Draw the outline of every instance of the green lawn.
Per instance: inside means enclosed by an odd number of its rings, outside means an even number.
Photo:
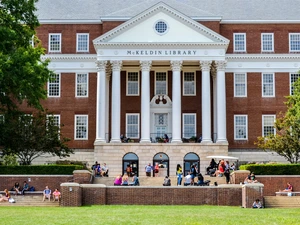
[[[300,208],[294,209],[244,209],[239,207],[215,206],[129,206],[119,206],[105,205],[107,206],[65,207],[0,207],[0,225],[14,225],[18,224],[22,225],[57,224],[75,224],[85,225],[93,224],[98,225],[105,224],[152,224],[150,225],[166,224],[170,225],[177,224],[199,224],[220,225],[224,224],[229,225],[248,224],[253,225],[258,224],[277,225],[288,224],[300,224]]]

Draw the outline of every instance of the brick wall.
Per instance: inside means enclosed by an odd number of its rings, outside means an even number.
[[[82,189],[78,183],[65,183],[61,184],[61,189],[62,199],[60,205],[63,206],[81,206],[82,204]]]
[[[114,205],[186,205],[199,205],[203,204],[212,205],[221,205],[242,206],[242,188],[238,185],[211,187],[122,187],[116,187],[112,186],[108,187],[96,185],[80,185],[82,188],[82,204],[85,205],[101,204]],[[70,192],[67,193],[67,198],[73,201],[73,198],[70,197]],[[63,198],[66,197],[62,193]],[[71,206],[72,203],[67,204]]]
[[[264,204],[263,200],[264,192],[264,185],[260,183],[257,183],[253,184],[249,184],[243,185],[242,192],[242,206],[245,208],[252,208],[253,203],[256,199],[260,199],[261,203]]]
[[[300,191],[300,175],[256,175],[256,180],[257,178],[258,182],[263,184],[264,186],[264,196],[275,196],[275,192],[277,192],[286,188],[287,181],[288,182],[290,182],[293,186],[293,190],[296,191]],[[239,184],[240,182],[244,182],[244,180],[250,172],[246,170],[242,170],[240,171],[236,171],[232,174],[231,183],[235,184]]]
[[[76,170],[74,171],[73,172],[73,181],[77,183],[83,184],[87,184],[91,183],[91,181],[92,173],[90,171],[84,170]]]
[[[52,190],[56,189],[54,188],[59,188],[61,183],[68,182],[72,180],[73,179],[73,175],[1,175],[0,178],[1,182],[0,183],[0,190],[9,189],[9,190],[13,187],[16,182],[19,182],[20,186],[23,186],[23,182],[26,181],[28,182],[29,186],[34,186],[36,191],[42,191],[44,190],[46,185]]]

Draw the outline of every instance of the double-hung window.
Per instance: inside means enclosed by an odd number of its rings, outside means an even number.
[[[86,115],[75,115],[75,140],[87,140],[88,138],[88,116]]]
[[[300,33],[290,33],[289,36],[289,51],[292,52],[300,52]]]
[[[234,97],[247,97],[247,74],[245,73],[235,73],[234,76]]]
[[[193,72],[184,72],[183,75],[184,82],[183,89],[183,95],[189,96],[193,96],[196,95],[196,80],[195,73]]]
[[[51,76],[49,81],[48,82],[48,97],[60,97],[60,74],[55,74]]]
[[[128,114],[130,113],[126,114],[126,136],[130,138],[139,138],[139,114]]]
[[[261,52],[274,52],[274,34],[272,33],[262,33],[261,36]]]
[[[262,120],[263,128],[262,126],[263,131],[262,132],[263,136],[267,136],[271,134],[275,134],[276,131],[274,126],[275,118],[276,118],[275,115],[264,115],[262,116]]]
[[[234,140],[247,140],[248,138],[248,120],[247,115],[234,115]]]
[[[186,138],[191,138],[193,136],[197,136],[196,129],[196,114],[194,113],[187,113],[183,114],[183,137]]]
[[[77,33],[77,39],[76,48],[77,52],[89,52],[89,34],[87,33]]]
[[[139,72],[128,72],[127,75],[127,95],[130,96],[138,96],[139,94]]]
[[[158,95],[167,95],[167,73],[165,72],[156,72],[155,81],[155,94]]]
[[[262,97],[273,97],[275,96],[275,92],[274,90],[275,88],[274,73],[263,73],[262,76]]]
[[[47,51],[52,52],[61,52],[61,34],[59,33],[50,33],[49,36],[49,50]]]
[[[234,33],[234,52],[246,52],[246,33]]]
[[[88,97],[88,74],[86,73],[79,73],[81,74],[76,74],[76,97]]]
[[[290,95],[293,95],[294,89],[293,85],[295,81],[297,81],[300,76],[300,74],[296,73],[292,73],[291,75],[290,73]]]

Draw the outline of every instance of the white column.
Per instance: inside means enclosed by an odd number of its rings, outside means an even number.
[[[111,115],[112,113],[111,124],[111,131],[112,135],[110,143],[117,143],[121,142],[120,139],[120,119],[121,107],[121,103],[120,88],[121,90],[120,83],[120,74],[122,63],[122,61],[111,61],[112,67],[112,110]]]
[[[213,141],[214,143],[217,133],[217,78],[215,72],[213,75]]]
[[[212,142],[211,135],[211,106],[210,79],[210,73],[211,61],[200,61],[201,68],[202,72],[202,143],[210,143]]]
[[[141,84],[142,84],[141,91],[141,139],[140,143],[150,143],[150,73],[151,61],[140,61],[140,65],[142,73],[142,77]]]
[[[217,71],[217,122],[217,143],[224,142],[222,143],[227,143],[226,132],[226,92],[225,73],[226,61],[216,61]]]
[[[182,122],[181,115],[181,71],[182,61],[171,61],[172,73],[173,71],[172,80],[172,130],[172,143],[180,143],[182,142],[181,135],[181,120]]]
[[[106,112],[105,114],[106,100],[106,69],[107,61],[96,61],[98,71],[97,74],[97,93],[96,114],[96,138],[95,142],[100,142],[104,143],[106,142],[105,137],[105,118]]]
[[[111,64],[109,63],[107,64],[106,73],[106,111],[105,122],[106,120],[105,127],[105,134],[106,142],[109,142],[109,95],[110,91],[109,90],[109,83],[111,76]]]

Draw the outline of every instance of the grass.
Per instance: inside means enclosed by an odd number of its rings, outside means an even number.
[[[144,225],[149,224],[153,225],[166,224],[170,225],[177,224],[192,224],[227,225],[248,224],[252,225],[259,224],[278,225],[289,224],[299,224],[300,216],[300,208],[286,209],[244,209],[239,207],[219,206],[164,206],[155,206],[108,205],[104,206],[66,207],[20,207],[16,206],[12,207],[0,207],[0,224],[11,225],[20,224],[24,225],[55,224],[70,224],[74,225],[79,224],[95,225],[104,224],[142,224]]]

